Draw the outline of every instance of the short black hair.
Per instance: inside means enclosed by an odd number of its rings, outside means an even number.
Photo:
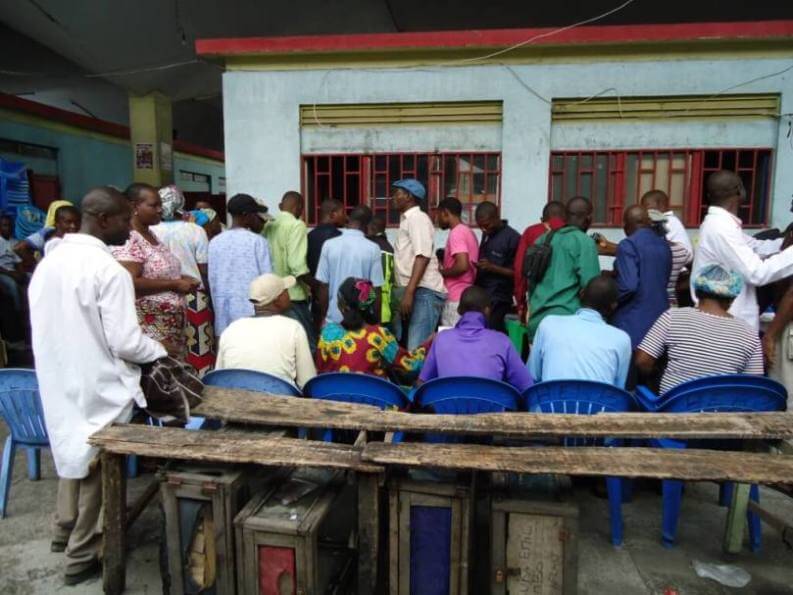
[[[142,200],[143,192],[150,191],[157,195],[158,191],[153,185],[145,183],[136,182],[131,184],[124,190],[124,194],[128,200],[134,204],[136,204]]]
[[[498,217],[499,213],[498,206],[492,202],[488,201],[484,201],[478,205],[475,212],[475,216],[477,219],[481,217]]]
[[[65,216],[70,214],[75,216],[79,218],[81,215],[80,210],[76,207],[72,205],[63,205],[56,209],[54,217],[56,221]]]
[[[483,313],[485,309],[491,306],[492,302],[489,294],[483,288],[476,286],[471,286],[464,290],[461,296],[458,311],[460,315],[470,312],[478,312]]]
[[[359,205],[352,210],[349,215],[349,220],[358,224],[361,229],[365,231],[369,223],[372,219],[372,211],[367,205]]]
[[[387,226],[386,218],[381,214],[374,214],[371,221],[371,226],[376,229],[377,233],[384,233]]]
[[[551,218],[564,218],[566,214],[566,208],[564,204],[560,201],[550,201],[544,206],[542,213],[542,220],[546,221]]]
[[[446,210],[453,215],[457,217],[460,217],[462,213],[462,204],[457,198],[451,197],[447,197],[439,202],[438,209]]]
[[[610,313],[612,305],[618,301],[619,295],[619,289],[617,284],[613,277],[605,275],[598,275],[589,281],[583,291],[581,300],[583,306],[593,309],[603,314]]]
[[[344,207],[342,203],[338,200],[334,199],[326,199],[321,203],[320,208],[320,219],[324,221],[333,213],[343,209]]]
[[[0,214],[0,221],[4,220],[8,220],[12,222],[14,221],[13,217],[9,214],[5,213],[1,213],[3,214]]]

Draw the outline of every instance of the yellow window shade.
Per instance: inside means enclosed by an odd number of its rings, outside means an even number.
[[[741,95],[645,97],[621,97],[596,98],[590,100],[570,98],[552,100],[552,121],[599,120],[680,118],[715,118],[778,117],[780,110],[780,98],[778,94],[739,94]]]
[[[342,104],[300,105],[300,123],[302,127],[323,126],[333,127],[340,126],[351,126],[355,127],[391,125],[486,124],[501,123],[503,108],[501,101],[482,101],[476,102],[393,103],[385,104]]]

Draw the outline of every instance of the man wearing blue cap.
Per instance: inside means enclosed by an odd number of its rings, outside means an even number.
[[[400,316],[394,310],[394,325],[396,334],[400,339],[405,340],[403,320],[407,325],[406,347],[411,351],[426,341],[436,329],[446,297],[443,279],[440,273],[434,245],[435,228],[430,218],[420,207],[420,202],[426,199],[426,188],[416,179],[403,179],[393,183],[391,187],[391,198],[401,214],[399,231],[394,247],[395,267],[397,286],[392,294],[392,299],[398,306]]]

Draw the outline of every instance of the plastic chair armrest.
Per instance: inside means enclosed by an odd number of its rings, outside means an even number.
[[[659,408],[661,399],[651,391],[647,386],[639,385],[636,389],[634,396],[638,404],[648,412],[656,412]]]

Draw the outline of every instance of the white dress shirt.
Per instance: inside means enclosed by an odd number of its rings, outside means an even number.
[[[721,207],[711,206],[700,228],[700,238],[693,265],[691,291],[694,297],[694,280],[701,269],[712,264],[717,264],[742,276],[745,283],[743,290],[735,300],[729,311],[734,316],[745,321],[755,330],[759,330],[759,317],[756,287],[766,285],[793,274],[793,246],[779,253],[782,240],[758,240],[749,236],[742,231],[742,221]],[[765,259],[760,257],[769,256]]]
[[[681,244],[685,248],[688,253],[688,258],[689,262],[693,259],[694,251],[691,240],[681,220],[677,217],[673,211],[668,211],[664,213],[666,220],[665,226],[667,233],[666,238],[669,242]]]
[[[108,247],[98,238],[85,234],[67,234],[37,266],[29,287],[33,347],[37,376],[51,448],[59,477],[77,479],[88,476],[89,465],[98,450],[87,443],[90,435],[114,421],[129,421],[134,403],[144,407],[146,403],[140,387],[140,368],[134,364],[150,362],[166,355],[165,349],[157,342],[143,335],[138,323],[132,277],[113,257]]]

